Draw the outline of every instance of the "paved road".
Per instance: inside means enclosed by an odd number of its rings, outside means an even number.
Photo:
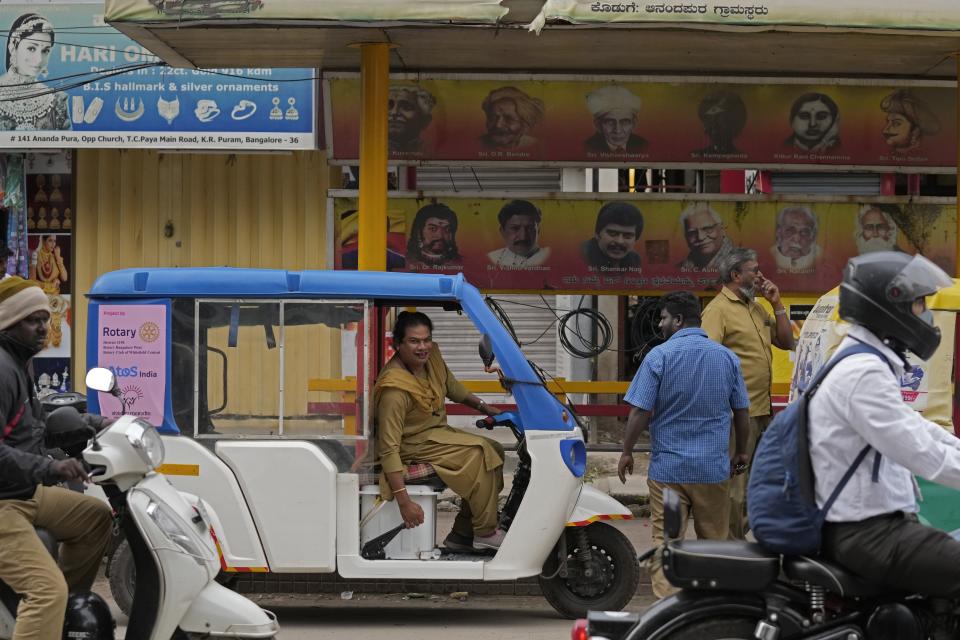
[[[540,597],[489,596],[469,595],[463,600],[453,599],[446,595],[415,597],[400,593],[383,595],[355,593],[349,601],[333,594],[280,595],[251,596],[258,604],[278,614],[282,629],[280,640],[348,639],[353,640],[421,640],[427,639],[489,640],[522,638],[526,640],[566,640],[570,637],[571,621],[562,618]],[[645,518],[612,523],[626,534],[639,553],[650,546],[649,521]],[[642,574],[640,589],[626,610],[641,612],[654,601],[646,576]],[[101,577],[94,588],[107,598],[120,625],[117,637],[124,638],[126,620],[113,604],[106,582]],[[445,531],[454,514],[440,513],[439,530]]]
[[[471,596],[462,601],[440,596],[413,599],[398,595],[355,595],[351,601],[345,601],[336,596],[317,595],[294,597],[253,598],[262,606],[275,612],[279,617],[281,628],[280,640],[329,640],[343,638],[354,640],[450,640],[496,640],[502,638],[530,640],[566,640],[570,637],[571,621],[560,618],[541,597]],[[642,611],[654,601],[651,593],[634,598],[628,609],[632,611]],[[118,629],[117,638],[123,638],[124,627]]]

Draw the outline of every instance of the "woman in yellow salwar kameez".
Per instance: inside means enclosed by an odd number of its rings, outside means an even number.
[[[400,312],[393,330],[393,342],[396,353],[379,373],[374,389],[377,455],[382,469],[380,482],[381,497],[386,500],[396,499],[405,525],[409,528],[424,523],[423,511],[409,496],[404,483],[403,471],[408,464],[429,463],[443,482],[462,498],[462,507],[443,546],[457,552],[498,549],[505,533],[498,527],[498,497],[503,485],[503,448],[499,443],[487,438],[455,429],[446,424],[445,398],[464,404],[487,415],[497,415],[499,411],[468,391],[450,372],[432,338],[432,323],[428,316],[419,312]]]

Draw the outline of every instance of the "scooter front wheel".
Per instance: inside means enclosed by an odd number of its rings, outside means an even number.
[[[613,526],[600,522],[595,522],[584,528],[569,527],[564,530],[566,553],[566,575],[561,578],[560,569],[559,544],[552,552],[544,566],[539,582],[543,595],[556,611],[567,618],[585,617],[588,610],[618,611],[624,608],[635,594],[639,583],[639,567],[635,550],[625,535]]]

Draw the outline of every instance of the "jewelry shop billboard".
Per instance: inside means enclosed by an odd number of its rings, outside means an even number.
[[[222,69],[207,71],[170,68],[142,47],[103,22],[102,4],[1,4],[0,21],[6,31],[5,64],[0,80],[0,148],[129,147],[196,149],[315,149],[316,85],[313,69]]]
[[[671,290],[717,290],[718,264],[738,246],[755,250],[762,272],[786,292],[819,293],[837,286],[848,258],[881,249],[922,253],[951,273],[955,272],[957,223],[955,200],[943,198],[906,199],[886,198],[847,203],[821,199],[743,201],[721,196],[701,201],[686,199],[590,199],[539,195],[493,198],[483,194],[438,195],[434,197],[388,199],[388,270],[427,273],[464,274],[469,281],[484,290],[553,291],[605,291],[623,293]],[[358,219],[356,197],[332,197],[332,212],[335,222],[335,269],[357,269],[357,243]]]

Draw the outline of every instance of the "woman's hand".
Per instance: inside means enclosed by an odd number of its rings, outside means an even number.
[[[424,523],[424,514],[422,508],[415,502],[411,499],[407,498],[404,502],[398,502],[400,513],[406,528],[414,528]]]

